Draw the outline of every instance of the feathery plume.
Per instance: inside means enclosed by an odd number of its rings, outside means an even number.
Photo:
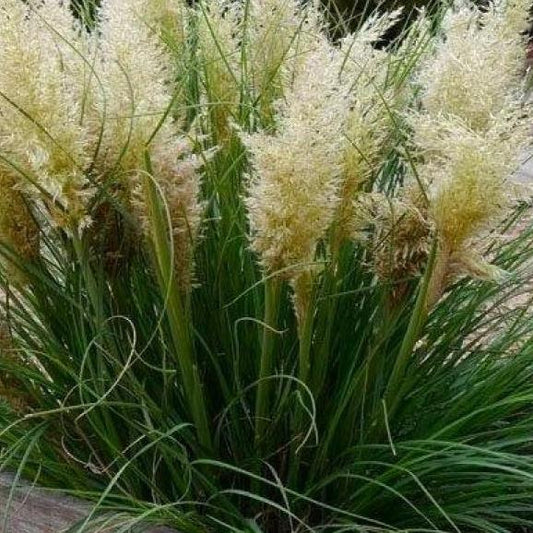
[[[87,183],[84,173],[89,161],[86,149],[90,141],[90,133],[81,121],[82,113],[80,95],[80,51],[83,31],[74,20],[67,3],[54,0],[19,2],[15,0],[6,0],[0,10],[0,24],[2,28],[0,35],[0,112],[2,116],[0,146],[1,153],[25,170],[49,196],[48,202],[54,213],[56,223],[66,226],[83,225],[85,216],[85,191]],[[38,193],[30,183],[21,181],[19,185],[34,195]],[[62,210],[54,210],[54,204],[61,206]]]
[[[528,6],[526,2],[514,1],[507,3],[501,2],[492,5],[485,14],[475,6],[459,3],[451,7],[445,16],[441,35],[434,41],[434,54],[428,54],[419,71],[418,82],[422,90],[421,103],[425,111],[434,117],[459,117],[473,130],[480,131],[488,127],[492,117],[499,114],[507,106],[513,106],[523,69],[525,38],[520,32],[526,28],[528,17]]]
[[[413,128],[415,145],[420,161],[416,172],[428,182],[428,214],[439,238],[438,256],[429,290],[428,308],[437,301],[449,282],[458,274],[496,278],[502,274],[499,270],[487,264],[475,249],[476,239],[501,215],[509,200],[505,183],[517,164],[528,137],[529,110],[522,105],[521,84],[523,45],[523,37],[515,32],[522,27],[517,20],[527,21],[526,3],[514,2],[506,4],[501,2],[493,5],[486,13],[462,4],[450,8],[445,18],[445,34],[438,39],[433,53],[426,58],[417,80],[421,87],[420,109],[408,118]]]
[[[104,2],[99,14],[99,72],[103,87],[97,94],[96,109],[104,128],[102,159],[98,164],[105,169],[138,170],[143,167],[143,156],[146,143],[155,131],[162,116],[170,103],[171,96],[167,84],[170,67],[170,60],[165,51],[147,16],[147,7],[151,3],[140,0],[111,0]]]
[[[103,155],[98,164],[102,175],[112,174],[110,178],[119,180],[119,190],[127,203],[133,195],[142,220],[147,221],[143,195],[135,193],[141,189],[145,165],[144,159],[145,151],[149,149],[155,179],[164,194],[170,213],[174,238],[175,260],[179,282],[184,290],[189,290],[193,239],[198,235],[200,216],[198,164],[191,154],[191,149],[181,133],[177,118],[171,117],[161,121],[173,102],[171,60],[158,34],[155,4],[141,0],[107,0],[100,13],[100,66],[104,89],[97,103],[99,114],[104,123]]]
[[[253,248],[258,254],[263,267],[269,274],[283,269],[282,275],[298,287],[298,278],[312,270],[311,263],[315,260],[317,244],[331,226],[338,206],[342,167],[343,127],[348,105],[347,95],[338,81],[339,57],[326,41],[321,46],[308,55],[301,71],[280,107],[277,132],[273,135],[264,131],[244,137],[244,142],[250,152],[253,171],[247,200]],[[296,309],[306,306],[297,301]],[[303,289],[296,299],[303,295]]]
[[[429,213],[439,237],[439,253],[437,265],[443,264],[443,275],[435,277],[435,283],[430,292],[429,300],[430,304],[437,300],[449,280],[453,280],[457,274],[467,274],[476,277],[495,278],[500,275],[498,269],[490,267],[475,251],[475,242],[481,232],[495,222],[509,204],[510,196],[505,185],[507,177],[516,169],[521,148],[528,135],[523,123],[497,122],[482,134],[474,132],[462,124],[451,123],[445,128],[443,124],[438,125],[443,134],[439,140],[446,146],[446,153],[442,155],[436,153],[421,166],[420,171],[433,177],[428,193],[430,205]]]

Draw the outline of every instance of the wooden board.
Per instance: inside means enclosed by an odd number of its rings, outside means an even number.
[[[0,475],[0,533],[60,533],[67,530],[87,516],[91,508],[90,504],[59,494],[54,491],[48,491],[36,488],[24,483],[19,483],[9,506],[8,501],[13,479],[11,475]],[[153,527],[145,531],[149,533],[177,533],[165,527]],[[99,533],[112,533],[115,528],[111,526],[105,529],[100,529]],[[4,527],[7,512],[7,522],[4,530]]]

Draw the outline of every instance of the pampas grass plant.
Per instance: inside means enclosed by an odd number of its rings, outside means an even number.
[[[73,6],[58,0],[0,0],[0,279],[2,283],[0,346],[0,466],[15,473],[13,491],[21,478],[93,501],[92,512],[71,531],[101,531],[112,515],[118,531],[134,531],[152,522],[171,525],[181,532],[510,532],[533,526],[533,333],[529,196],[511,180],[530,141],[531,110],[524,93],[527,2],[498,0],[482,10],[463,1],[442,8],[434,17],[422,13],[386,48],[381,38],[400,23],[400,12],[375,13],[355,32],[333,41],[319,3],[288,0],[202,0],[191,7],[181,0],[110,0]]]

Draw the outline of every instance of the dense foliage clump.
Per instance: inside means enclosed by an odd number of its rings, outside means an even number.
[[[326,15],[317,3],[292,0],[207,0],[190,5],[181,0],[109,0],[75,9],[59,0],[0,0],[0,278],[2,282],[0,348],[2,467],[95,501],[94,510],[75,531],[97,531],[113,511],[127,530],[136,523],[162,522],[186,532],[393,531],[506,532],[533,525],[533,327],[529,281],[531,258],[527,195],[511,180],[530,144],[531,110],[524,93],[527,4],[521,0],[500,1],[482,9],[460,1],[431,17],[422,12],[401,32],[401,12],[375,13],[354,32],[333,41]],[[388,47],[382,44],[393,28],[402,36]]]

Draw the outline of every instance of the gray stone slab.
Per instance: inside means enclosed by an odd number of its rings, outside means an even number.
[[[19,482],[9,503],[10,488],[13,482],[13,476],[4,473],[0,478],[0,533],[61,533],[68,530],[81,521],[86,518],[91,508],[90,504],[53,491],[39,489],[28,484]],[[153,527],[142,531],[149,533],[177,533],[165,527]],[[111,533],[116,529],[116,525],[100,529],[98,533]]]

